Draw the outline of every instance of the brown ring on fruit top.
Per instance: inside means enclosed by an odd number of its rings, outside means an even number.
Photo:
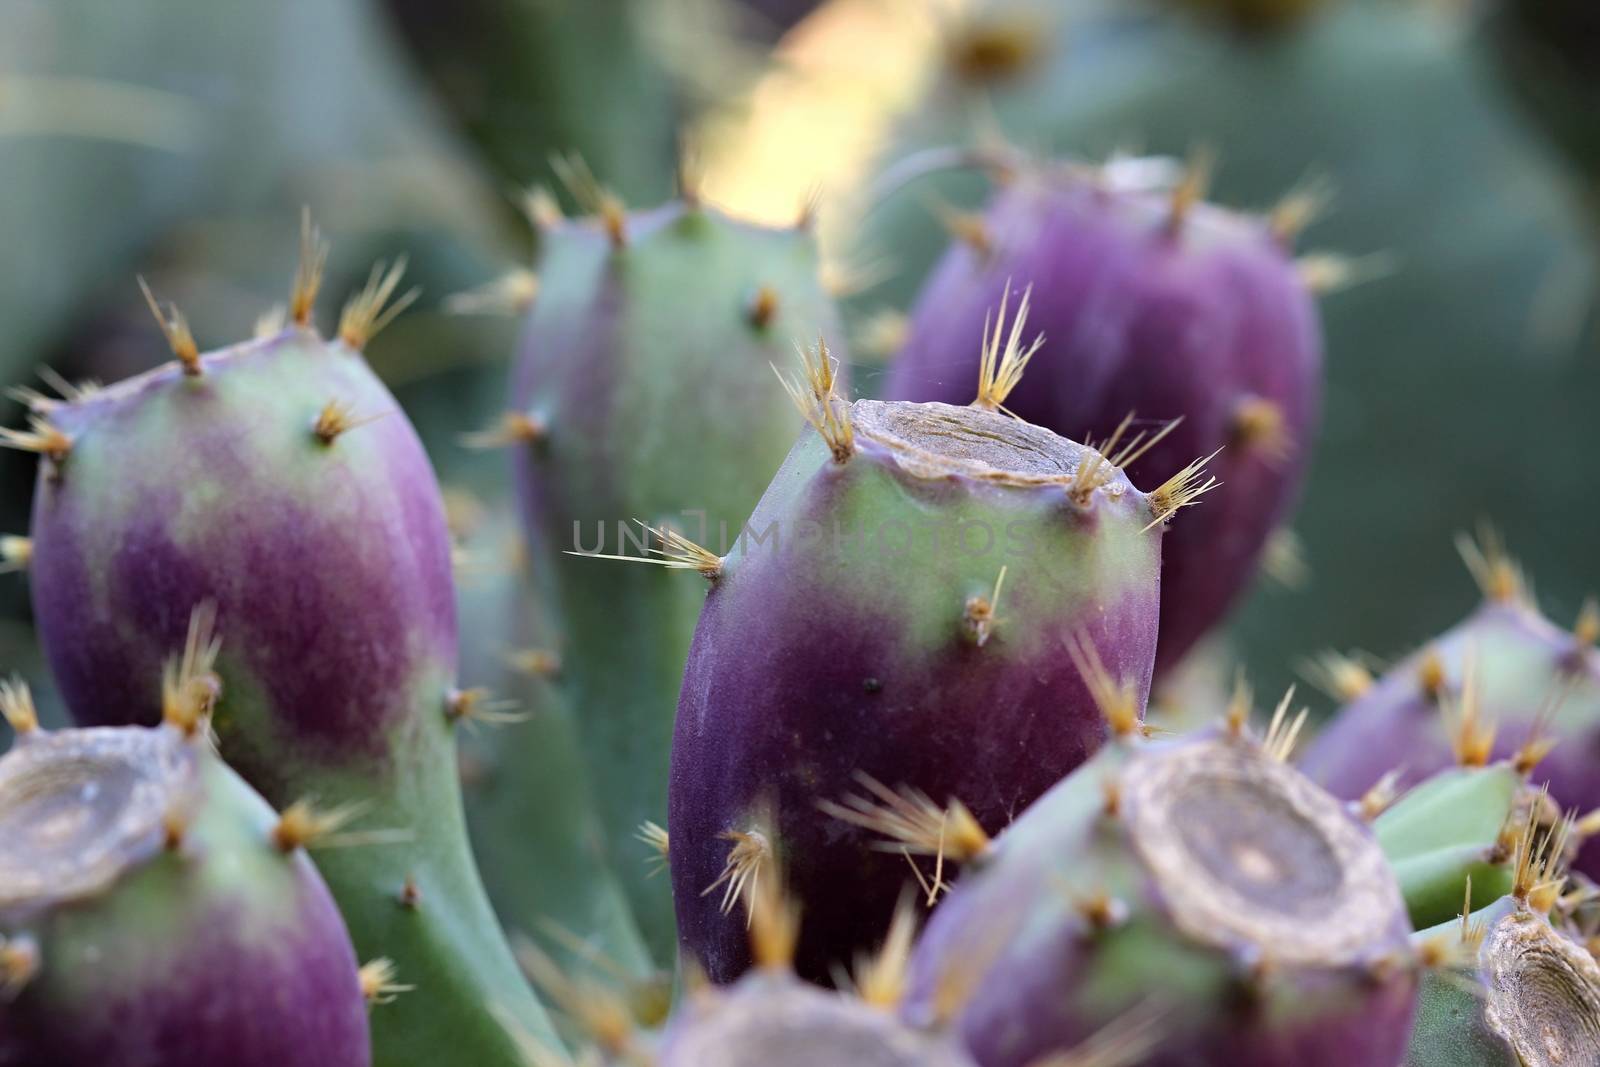
[[[1404,906],[1378,845],[1344,810],[1341,804],[1291,767],[1269,758],[1249,739],[1214,738],[1144,751],[1122,777],[1121,807],[1135,853],[1149,871],[1171,919],[1185,935],[1197,941],[1284,964],[1335,966],[1362,963],[1392,948],[1393,931],[1404,922]]]
[[[1586,951],[1554,931],[1543,918],[1521,908],[1502,918],[1492,929],[1479,952],[1480,973],[1487,989],[1485,1017],[1491,1028],[1513,1048],[1520,1062],[1532,1067],[1595,1067],[1600,1064],[1600,967]]]
[[[663,1067],[729,1067],[760,1062],[768,1067],[800,1067],[812,1064],[860,1065],[864,1067],[951,1067],[966,1061],[944,1050],[935,1040],[903,1024],[894,1015],[854,998],[821,990],[784,975],[759,978],[721,998],[705,1002],[668,1041],[662,1060]]]
[[[888,450],[900,468],[915,476],[931,479],[959,476],[1017,487],[1071,485],[1081,466],[1096,461],[1098,454],[1092,449],[1009,415],[970,406],[959,407],[936,402],[923,403],[859,400],[850,405],[850,418],[856,433]],[[1118,471],[1104,483],[1113,496],[1132,489],[1124,476]]]
[[[193,750],[176,731],[165,728],[100,728],[42,733],[18,744],[0,759],[0,914],[25,912],[104,891],[128,869],[161,850],[166,839],[166,816],[187,801],[197,786],[197,765]]]

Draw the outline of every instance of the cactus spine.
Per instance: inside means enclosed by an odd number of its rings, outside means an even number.
[[[712,579],[684,678],[672,759],[671,864],[682,942],[715,981],[729,981],[747,966],[738,888],[770,848],[781,849],[807,918],[796,969],[814,981],[873,942],[910,873],[902,857],[876,850],[866,828],[849,823],[849,797],[904,785],[930,797],[962,796],[962,827],[992,832],[1100,746],[1106,730],[1076,661],[1104,664],[1132,722],[1143,708],[1154,654],[1161,526],[1204,485],[1193,468],[1178,481],[1141,494],[1118,469],[1143,443],[1118,439],[1090,449],[999,412],[1028,357],[1021,308],[1009,323],[1003,306],[987,342],[976,404],[844,401],[834,394],[825,350],[809,357],[807,379],[789,385],[811,421],[749,521],[750,534],[723,557],[686,550],[679,558]],[[772,837],[751,828],[769,819]]]
[[[205,1067],[224,1062],[244,1067],[368,1067],[371,1057],[363,982],[350,939],[330,894],[303,849],[281,847],[280,818],[211,751],[204,733],[172,722],[154,727],[106,727],[45,732],[19,717],[32,713],[25,686],[0,693],[0,704],[20,730],[12,750],[0,759],[0,1063],[10,1067],[145,1067]]]
[[[483,1064],[516,1063],[516,1047],[499,1018],[546,1036],[549,1022],[518,971],[482,890],[467,841],[456,774],[454,729],[483,706],[456,686],[457,633],[449,544],[437,483],[414,430],[361,356],[362,347],[408,298],[394,301],[400,268],[375,271],[368,288],[349,303],[332,342],[318,336],[311,318],[325,249],[308,224],[287,327],[274,335],[202,356],[175,308],[156,309],[178,359],[139,377],[51,402],[36,396],[36,430],[19,445],[43,452],[34,505],[32,595],[41,635],[70,711],[81,724],[148,723],[160,717],[164,694],[151,680],[197,604],[213,604],[227,690],[216,705],[215,724],[225,758],[272,803],[284,806],[310,796],[326,810],[358,805],[364,829],[384,832],[384,844],[321,851],[316,859],[363,955],[392,958],[402,981],[426,991],[427,1010],[383,1012],[375,1028],[375,1059],[381,1064],[431,1063],[466,1055]]]
[[[658,963],[671,963],[675,946],[670,899],[635,836],[642,822],[667,823],[666,759],[683,665],[703,594],[650,569],[607,567],[560,551],[619,552],[620,528],[638,532],[633,520],[685,529],[700,541],[735,535],[792,442],[796,418],[772,380],[771,364],[783,361],[795,336],[837,335],[833,307],[820,282],[814,240],[803,228],[771,230],[735,221],[689,198],[654,210],[631,214],[606,193],[581,180],[573,182],[596,213],[594,221],[547,220],[539,266],[541,291],[527,321],[513,387],[516,410],[505,423],[535,565],[552,567],[563,668],[556,684],[572,707],[613,860]]]
[[[1296,224],[1232,214],[1204,202],[1205,161],[1170,182],[1150,180],[1156,161],[1132,160],[1099,167],[1024,165],[1007,180],[982,216],[961,216],[951,225],[958,238],[927,280],[911,315],[909,336],[894,364],[886,395],[900,399],[957,402],[991,306],[1014,280],[1034,288],[1035,325],[1045,337],[1032,371],[1008,399],[1008,408],[1022,418],[1076,440],[1104,439],[1132,412],[1152,425],[1181,418],[1170,434],[1127,468],[1136,485],[1155,485],[1173,476],[1198,455],[1216,455],[1209,465],[1220,481],[1216,502],[1173,530],[1163,543],[1161,629],[1156,675],[1166,672],[1221,618],[1254,576],[1270,534],[1286,520],[1307,465],[1318,416],[1321,380],[1321,338],[1315,306],[1288,247]]]
[[[1600,806],[1600,784],[1592,772],[1591,754],[1600,736],[1600,656],[1592,647],[1600,628],[1600,614],[1587,605],[1571,632],[1556,625],[1538,611],[1519,568],[1487,530],[1479,542],[1464,538],[1460,544],[1478,580],[1485,599],[1471,615],[1402,660],[1378,680],[1346,672],[1348,701],[1309,747],[1303,762],[1305,772],[1338,796],[1356,797],[1393,770],[1402,789],[1451,764],[1480,765],[1507,759],[1532,771],[1533,785],[1548,784],[1551,797],[1560,805],[1585,811]],[[1600,848],[1586,843],[1575,866],[1586,873],[1600,873]]]
[[[952,1020],[982,1067],[1024,1065],[1081,1041],[1129,1013],[1143,1016],[1153,1036],[1138,1063],[1152,1067],[1186,1063],[1390,1065],[1402,1055],[1413,1017],[1416,981],[1403,902],[1376,844],[1357,818],[1282,761],[1293,741],[1284,705],[1264,741],[1247,732],[1241,703],[1225,724],[1180,739],[1146,742],[1130,730],[1035,803],[992,843],[968,856],[968,866],[932,919],[912,961],[909,1012],[919,1020]]]

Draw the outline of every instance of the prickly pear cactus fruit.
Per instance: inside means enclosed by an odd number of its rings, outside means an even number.
[[[319,851],[316,859],[363,955],[392,958],[402,981],[427,990],[427,1010],[383,1012],[375,1027],[376,1060],[385,1064],[436,1063],[463,1057],[486,1064],[519,1062],[502,1018],[542,1035],[549,1024],[513,961],[479,882],[463,824],[453,735],[458,723],[485,713],[483,694],[456,689],[457,632],[449,543],[437,482],[411,425],[361,356],[363,344],[390,316],[399,270],[374,273],[372,286],[348,305],[337,338],[324,340],[311,323],[323,247],[307,227],[307,253],[293,295],[291,324],[262,339],[201,355],[174,308],[160,312],[179,359],[141,376],[53,401],[37,397],[34,430],[10,441],[43,453],[34,504],[31,588],[40,633],[69,711],[83,725],[154,722],[170,698],[157,683],[165,650],[182,641],[191,610],[203,605],[223,643],[216,667],[229,683],[215,705],[215,726],[225,758],[272,803],[283,806],[311,797],[323,810],[312,825],[361,820],[337,836],[350,846]]]
[[[1353,661],[1330,657],[1322,663],[1331,683],[1349,700],[1310,745],[1301,764],[1307,774],[1339,797],[1357,798],[1387,773],[1396,772],[1398,785],[1408,788],[1434,772],[1456,764],[1471,766],[1508,758],[1531,767],[1533,784],[1548,783],[1551,797],[1562,806],[1587,811],[1600,806],[1600,781],[1594,776],[1592,752],[1600,739],[1600,656],[1592,647],[1600,628],[1600,616],[1588,605],[1570,633],[1547,619],[1537,610],[1517,567],[1486,532],[1481,546],[1463,539],[1462,546],[1484,592],[1484,602],[1462,622],[1402,660],[1376,681]],[[1600,846],[1585,845],[1576,867],[1587,873],[1600,873]]]
[[[1474,515],[1492,513],[1538,533],[1551,589],[1590,581],[1590,541],[1581,524],[1537,523],[1542,503],[1563,492],[1558,472],[1532,477],[1506,449],[1478,449],[1470,472],[1460,461],[1459,410],[1492,395],[1498,418],[1529,430],[1517,454],[1592,452],[1600,432],[1577,417],[1551,418],[1594,390],[1600,368],[1572,339],[1588,305],[1593,233],[1560,172],[1503,98],[1465,6],[1343,0],[1282,33],[1248,36],[1229,33],[1146,4],[1078,0],[1071,5],[979,0],[992,28],[1018,5],[1040,14],[1060,33],[1011,34],[1024,48],[986,50],[1027,61],[1009,77],[963,88],[956,63],[886,151],[887,168],[927,149],[972,142],[972,116],[985,115],[1011,141],[1099,155],[1135,139],[1143,152],[1181,156],[1198,142],[1216,147],[1215,195],[1229,205],[1271,205],[1311,173],[1326,175],[1335,195],[1329,211],[1304,233],[1305,248],[1343,254],[1359,276],[1387,264],[1393,272],[1325,298],[1320,305],[1328,356],[1324,440],[1335,442],[1314,466],[1296,521],[1319,589],[1405,589],[1377,613],[1360,597],[1252,597],[1232,629],[1256,670],[1305,652],[1294,637],[1312,626],[1335,642],[1391,649],[1437,627],[1435,602],[1421,591],[1439,586],[1448,567],[1429,550]],[[929,192],[966,207],[981,202],[983,182],[970,172],[924,178],[875,209],[862,230],[866,244],[893,250],[900,273],[872,295],[906,305],[946,242],[926,210]],[[1425,127],[1447,132],[1448,148],[1405,168],[1392,165]],[[1438,486],[1439,508],[1411,506],[1419,471]],[[1484,293],[1481,299],[1434,300],[1441,293]],[[1549,372],[1524,372],[1544,358]]]
[[[1442,770],[1394,800],[1398,787],[1395,775],[1387,776],[1356,803],[1357,812],[1368,819],[1400,886],[1414,928],[1423,929],[1445,921],[1461,908],[1461,886],[1470,879],[1473,888],[1472,907],[1483,907],[1512,891],[1515,835],[1540,795],[1526,785],[1529,768],[1509,760],[1482,767],[1453,767]]]
[[[1002,349],[1004,308],[987,349],[977,403],[965,406],[860,400],[848,405],[832,394],[826,352],[809,358],[809,383],[790,383],[813,424],[790,453],[748,524],[749,533],[724,559],[698,550],[678,554],[712,582],[683,681],[672,755],[670,862],[682,944],[716,982],[732,980],[747,964],[738,890],[771,847],[781,847],[807,920],[796,961],[800,975],[817,981],[878,935],[909,872],[901,856],[880,851],[842,802],[852,794],[905,784],[931,797],[961,796],[970,810],[964,822],[994,831],[1100,746],[1106,731],[1078,663],[1097,662],[1128,688],[1136,717],[1147,695],[1155,643],[1161,528],[1201,488],[1197,469],[1145,495],[1118,468],[1142,442],[1088,448],[997,411],[1025,360],[1020,312]]]
[[[912,310],[908,340],[894,362],[885,395],[899,399],[957,402],[967,386],[990,309],[1012,283],[1033,285],[1034,319],[1045,340],[1030,371],[1006,403],[1018,417],[1077,440],[1103,439],[1132,413],[1149,422],[1183,420],[1126,471],[1137,485],[1158,485],[1198,456],[1221,452],[1209,463],[1220,482],[1214,504],[1171,531],[1163,543],[1161,629],[1156,676],[1175,665],[1226,612],[1254,576],[1270,534],[1284,521],[1304,475],[1318,418],[1322,354],[1317,312],[1290,248],[1299,216],[1286,212],[1276,220],[1227,212],[1202,201],[1203,173],[1198,169],[1170,182],[1157,161],[1133,160],[1100,167],[1026,165],[1005,183],[982,215],[951,218],[957,240],[935,268]]]
[[[850,1064],[865,1067],[972,1067],[972,1061],[950,1036],[909,1025],[895,1011],[905,993],[906,967],[915,931],[915,913],[907,896],[896,910],[879,949],[858,955],[841,991],[824,990],[798,979],[791,966],[803,915],[781,888],[783,864],[774,857],[761,883],[754,885],[746,898],[751,917],[750,947],[756,966],[731,987],[695,987],[663,1034],[654,1067],[736,1067],[757,1063],[780,1067],[807,1067],[814,1064]]]
[[[247,1067],[366,1067],[371,1061],[363,981],[351,941],[329,892],[304,851],[279,847],[276,814],[210,750],[204,739],[167,725],[23,732],[0,762],[0,1063],[10,1067],[146,1067],[210,1067],[223,1063]],[[18,690],[7,689],[8,712],[16,711]]]
[[[819,280],[815,243],[805,228],[775,230],[744,224],[690,201],[630,214],[607,194],[590,189],[595,221],[549,221],[543,232],[539,296],[527,321],[513,386],[516,408],[500,436],[513,447],[515,476],[533,548],[534,566],[552,568],[563,669],[555,683],[572,706],[612,857],[658,963],[671,963],[674,947],[671,899],[634,836],[643,822],[666,823],[667,760],[679,683],[703,592],[648,568],[612,567],[558,553],[575,549],[595,553],[621,553],[640,522],[674,526],[708,542],[735,536],[793,442],[797,419],[773,379],[772,364],[788,362],[794,338],[838,334],[833,307]]]
[[[962,876],[935,913],[913,957],[908,1015],[915,1021],[951,1021],[983,1067],[1020,1067],[1110,1028],[1142,1048],[1126,1061],[1153,1067],[1182,1064],[1392,1065],[1404,1051],[1415,1004],[1416,979],[1403,900],[1376,843],[1362,823],[1283,760],[1296,728],[1283,729],[1285,701],[1264,742],[1243,730],[1243,714],[1231,714],[1228,723],[1177,740],[1144,743],[1130,731],[1036,802],[993,842],[972,854]]]
[[[1531,818],[1518,834],[1515,882],[1510,893],[1475,912],[1465,908],[1459,918],[1414,934],[1419,954],[1433,963],[1422,981],[1417,1022],[1404,1063],[1406,1067],[1587,1067],[1600,1063],[1600,967],[1587,949],[1552,926],[1551,912],[1559,903],[1564,880],[1560,873],[1568,824],[1551,827]]]

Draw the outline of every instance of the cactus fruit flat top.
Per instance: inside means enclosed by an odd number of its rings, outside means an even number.
[[[1279,963],[1333,966],[1371,961],[1376,940],[1394,928],[1398,895],[1381,851],[1365,828],[1350,819],[1324,792],[1291,768],[1229,738],[1221,737],[1163,748],[1157,745],[1133,761],[1121,777],[1121,802],[1130,843],[1155,882],[1172,923],[1190,939],[1246,954],[1263,953]]]
[[[0,856],[0,915],[14,915],[105,892],[129,869],[162,850],[164,839],[163,825],[169,811],[188,807],[198,787],[197,759],[175,730],[100,729],[24,735],[0,763],[0,838],[9,846]]]
[[[972,1061],[947,1032],[907,1024],[896,1012],[906,990],[906,966],[915,930],[915,914],[910,896],[903,896],[876,949],[856,956],[852,971],[837,970],[840,990],[825,990],[800,980],[791,969],[804,913],[787,892],[784,859],[775,853],[743,898],[749,919],[747,938],[755,967],[735,984],[723,988],[699,986],[692,988],[663,1033],[655,1067],[741,1067],[758,1063],[777,1067],[846,1064],[862,1067],[973,1067]]]
[[[1258,742],[1235,717],[1226,725],[1174,740],[1140,741],[1137,731],[1124,734],[1031,806],[1007,830],[974,856],[935,913],[913,957],[907,1011],[912,1019],[951,1022],[984,1067],[1021,1067],[1113,1027],[1143,1031],[1138,1064],[1392,1065],[1404,1049],[1415,1003],[1415,974],[1403,901],[1373,837],[1345,808],[1282,761],[1293,735],[1279,726]]]
[[[791,887],[807,912],[796,970],[816,981],[877,938],[906,882],[934,876],[931,860],[915,868],[877,848],[850,805],[864,790],[904,786],[933,798],[961,797],[975,823],[992,833],[1100,746],[1107,730],[1079,663],[1098,662],[1126,692],[1131,720],[1142,710],[1154,654],[1161,527],[1204,486],[1196,471],[1146,494],[1134,489],[1118,467],[1145,442],[1114,439],[1095,448],[1069,441],[998,411],[1027,359],[1020,316],[1008,324],[1003,317],[987,339],[975,405],[844,400],[835,395],[825,350],[809,355],[804,378],[787,383],[812,426],[794,446],[729,554],[684,551],[674,558],[711,579],[683,681],[673,748],[669,824],[673,887],[683,945],[716,982],[734,979],[748,963],[738,892],[725,892],[769,843],[786,855]]]
[[[226,683],[206,701],[223,755],[269,802],[295,815],[363,956],[391,958],[400,982],[426,990],[428,1011],[385,1008],[373,1014],[377,1059],[396,1066],[464,1055],[483,1065],[518,1063],[520,1053],[504,1022],[548,1039],[549,1021],[518,969],[482,888],[467,843],[457,775],[454,728],[486,712],[485,694],[457,686],[458,637],[450,544],[439,487],[417,433],[360,353],[365,344],[415,293],[399,295],[400,266],[375,270],[366,288],[346,304],[335,339],[322,338],[312,320],[326,249],[307,219],[287,325],[252,341],[202,355],[177,309],[152,304],[177,360],[114,386],[67,390],[59,401],[33,395],[34,429],[8,442],[43,453],[33,508],[31,593],[41,639],[71,715],[84,725],[154,723],[174,696],[160,683],[163,660],[186,639]]]
[[[947,214],[956,239],[927,279],[911,315],[908,336],[892,367],[886,395],[900,400],[958,401],[978,356],[991,306],[1013,285],[1032,287],[1032,322],[1043,342],[1006,404],[1020,418],[1077,440],[1102,439],[1135,416],[1146,426],[1179,419],[1166,436],[1127,466],[1132,483],[1151,490],[1203,455],[1219,481],[1215,503],[1174,528],[1164,540],[1158,678],[1218,622],[1253,577],[1270,534],[1286,519],[1308,461],[1318,419],[1322,352],[1316,308],[1289,247],[1299,218],[1237,215],[1204,202],[1206,164],[1201,160],[1177,175],[1147,159],[1092,166],[1013,162],[983,215]]]
[[[1584,945],[1551,923],[1553,912],[1568,912],[1590,898],[1583,885],[1565,895],[1573,822],[1569,819],[1544,820],[1536,808],[1522,822],[1515,836],[1515,878],[1510,892],[1481,910],[1471,911],[1472,885],[1467,884],[1461,916],[1414,935],[1420,954],[1431,963],[1423,984],[1418,1019],[1404,1067],[1592,1067],[1600,1062],[1600,967]]]
[[[24,732],[0,763],[0,1063],[8,1067],[146,1067],[207,1067],[221,1062],[247,1067],[366,1067],[371,1061],[364,978],[334,902],[304,853],[277,847],[275,813],[209,750],[203,737],[165,726]]]
[[[742,1067],[758,1063],[773,1067],[808,1067],[815,1064],[849,1064],[858,1067],[961,1067],[971,1061],[950,1043],[909,1027],[887,1011],[848,996],[824,990],[786,974],[774,975],[758,970],[725,992],[704,992],[694,1001],[686,1018],[670,1033],[658,1062],[661,1067]]]
[[[1600,1064],[1600,967],[1589,953],[1552,929],[1548,922],[1526,910],[1510,912],[1489,929],[1479,953],[1480,973],[1488,996],[1484,1016],[1490,1027],[1510,1044],[1524,1065],[1574,1067]]]

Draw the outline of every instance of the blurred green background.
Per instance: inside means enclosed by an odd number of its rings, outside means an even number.
[[[788,220],[812,197],[833,280],[847,296],[856,389],[874,390],[894,321],[946,239],[928,203],[979,204],[986,186],[974,173],[938,172],[885,194],[873,177],[920,147],[1009,141],[1033,151],[1101,158],[1118,149],[1180,155],[1203,143],[1219,154],[1215,200],[1262,209],[1309,176],[1326,178],[1338,196],[1303,242],[1384,269],[1323,301],[1329,359],[1325,427],[1296,529],[1310,578],[1293,590],[1262,583],[1235,617],[1230,644],[1264,688],[1289,682],[1296,658],[1330,645],[1394,656],[1462,616],[1476,597],[1450,546],[1453,533],[1490,517],[1529,566],[1545,610],[1567,623],[1600,580],[1593,558],[1600,387],[1594,308],[1600,192],[1600,15],[1589,0],[1466,3],[1459,0],[946,0],[635,0],[0,0],[0,378],[33,385],[41,365],[75,378],[115,379],[163,360],[166,350],[133,282],[138,273],[187,313],[204,348],[238,341],[287,290],[305,205],[334,242],[322,324],[377,257],[406,253],[425,297],[369,353],[423,433],[465,528],[505,510],[504,457],[465,450],[457,439],[499,412],[518,327],[514,315],[449,315],[445,299],[530,262],[533,238],[517,209],[523,187],[553,182],[550,157],[574,152],[631,205],[670,197],[686,154],[709,200],[758,219]],[[31,635],[25,575],[0,582],[0,657],[51,698]],[[25,531],[34,467],[31,455],[0,453],[0,531]],[[477,562],[462,574],[468,604],[505,604],[471,590],[504,586],[508,569]],[[467,619],[469,641],[496,644],[502,615]]]

